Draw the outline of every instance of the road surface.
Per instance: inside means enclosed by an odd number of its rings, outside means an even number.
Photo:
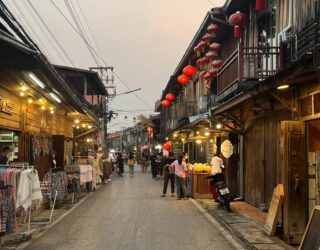
[[[222,250],[234,249],[231,245],[196,207],[188,200],[179,201],[172,197],[160,198],[163,181],[152,180],[150,173],[144,173],[136,172],[135,177],[130,177],[127,172],[124,178],[114,177],[112,182],[103,186],[58,223],[44,233],[40,238],[33,241],[27,248],[31,250],[40,249],[107,249],[134,249],[151,250],[164,249],[181,249],[185,250],[192,249],[213,249]]]

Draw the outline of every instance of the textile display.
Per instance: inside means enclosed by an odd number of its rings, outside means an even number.
[[[92,182],[93,180],[93,169],[92,165],[79,165],[80,171],[80,184],[82,185],[87,182]]]
[[[59,172],[50,172],[46,173],[44,179],[41,183],[41,190],[43,194],[46,199],[53,199],[56,191],[57,191],[57,200],[61,200],[67,197],[68,193],[68,188],[67,190],[68,184],[68,180],[66,172],[62,171],[57,171]]]
[[[7,167],[1,167],[0,170],[0,232],[8,234],[13,233],[17,231],[16,209],[22,206],[25,210],[29,208],[34,200],[42,199],[42,195],[40,191],[40,185],[38,173],[35,169],[30,169]]]

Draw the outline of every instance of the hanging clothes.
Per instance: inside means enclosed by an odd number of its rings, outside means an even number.
[[[44,179],[41,183],[41,186],[42,192],[45,198],[49,199],[53,199],[55,195],[56,190],[57,192],[57,200],[61,200],[67,197],[68,193],[68,179],[67,174],[63,171],[60,171],[56,172],[50,172],[46,173]]]
[[[20,207],[21,206],[26,210],[31,206],[32,202],[33,201],[37,200],[41,200],[43,198],[40,186],[39,176],[37,171],[33,169],[27,169],[29,170],[22,171],[20,175],[19,185],[18,186],[17,195],[16,208]]]
[[[16,217],[16,213],[14,203],[14,196],[13,194],[14,192],[12,187],[8,187],[2,186],[4,187],[0,187],[0,233],[4,233],[8,234],[15,233],[17,228]]]

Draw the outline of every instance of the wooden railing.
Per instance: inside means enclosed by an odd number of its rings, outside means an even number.
[[[217,80],[217,91],[218,95],[222,93],[233,85],[239,83],[250,80],[255,81],[262,81],[271,76],[275,74],[282,69],[282,52],[281,47],[242,47],[239,43],[238,47],[224,63],[218,71]]]

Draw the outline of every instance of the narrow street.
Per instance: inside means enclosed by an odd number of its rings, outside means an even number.
[[[184,200],[178,201],[174,198],[160,198],[163,181],[153,181],[150,173],[143,174],[137,171],[135,177],[131,177],[126,174],[125,178],[114,177],[112,182],[102,187],[62,220],[29,245],[27,249],[33,250],[38,249],[225,249],[234,249],[231,245],[196,207],[189,201]]]

